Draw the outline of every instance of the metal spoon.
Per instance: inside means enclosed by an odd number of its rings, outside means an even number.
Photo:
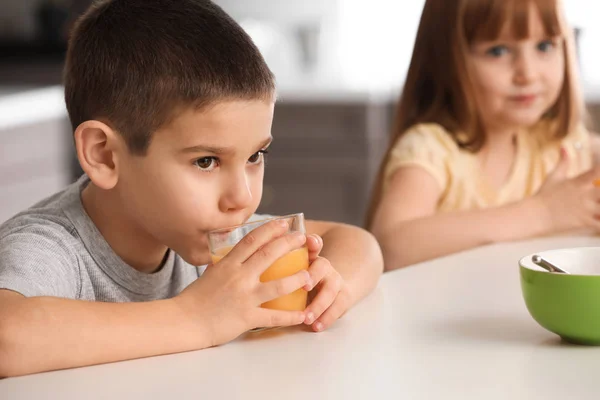
[[[568,272],[560,268],[541,257],[541,256],[537,255],[533,255],[532,258],[533,263],[549,271],[549,272],[570,274]]]

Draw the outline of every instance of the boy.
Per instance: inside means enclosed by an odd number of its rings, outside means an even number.
[[[6,222],[0,229],[0,377],[199,349],[224,343],[252,328],[309,324],[316,332],[327,328],[348,309],[373,289],[383,268],[380,250],[372,236],[359,228],[324,222],[306,221],[310,235],[284,235],[285,227],[274,223],[266,224],[245,238],[230,254],[201,274],[195,266],[210,263],[205,233],[216,228],[238,224],[252,218],[261,198],[265,155],[271,140],[270,132],[274,103],[274,79],[256,47],[239,26],[218,7],[206,0],[112,0],[97,3],[82,16],[72,32],[65,69],[65,98],[74,133],[78,158],[85,174],[77,183]],[[310,269],[275,282],[261,283],[258,276],[277,258],[305,244],[310,248]],[[314,298],[303,313],[262,309],[261,303],[302,287],[313,292]]]

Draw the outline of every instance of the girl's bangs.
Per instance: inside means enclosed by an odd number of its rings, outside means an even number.
[[[463,20],[464,36],[469,45],[476,41],[493,41],[499,38],[504,29],[508,26],[510,35],[518,40],[527,39],[530,34],[530,12],[539,12],[544,31],[550,37],[560,36],[564,34],[560,19],[558,5],[556,0],[490,0],[486,1],[476,0],[466,0],[464,4]]]

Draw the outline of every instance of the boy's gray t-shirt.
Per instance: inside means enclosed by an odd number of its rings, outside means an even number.
[[[148,301],[173,297],[199,277],[203,270],[187,263],[178,255],[170,250],[161,269],[153,274],[143,273],[126,264],[111,248],[87,214],[81,201],[81,192],[90,181],[84,176],[65,190],[48,198],[10,219],[0,226],[0,289],[8,289],[22,294],[27,297],[40,296],[49,296],[74,299],[113,302]]]

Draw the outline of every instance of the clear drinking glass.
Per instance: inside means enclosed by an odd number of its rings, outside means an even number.
[[[209,247],[213,263],[217,263],[248,233],[269,221],[282,219],[288,221],[288,233],[299,232],[305,234],[304,217],[302,213],[276,217],[212,231],[208,234]],[[260,282],[265,282],[280,279],[308,269],[309,263],[307,246],[294,250],[275,261],[260,277]],[[262,307],[271,309],[295,311],[305,311],[307,300],[307,291],[301,288],[291,293],[262,304]]]

